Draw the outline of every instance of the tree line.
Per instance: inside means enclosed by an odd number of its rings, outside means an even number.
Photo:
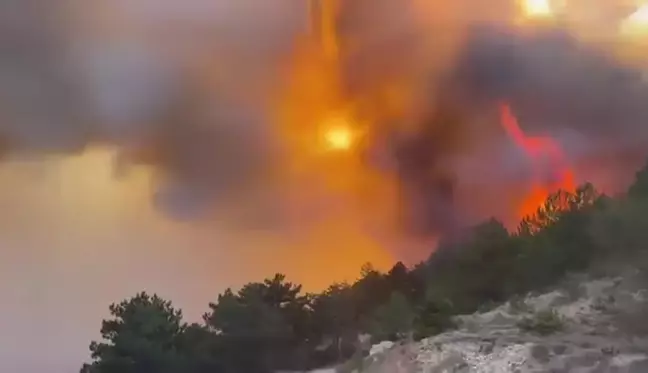
[[[358,280],[353,283],[337,283],[318,294],[305,293],[300,285],[289,281],[281,273],[265,280],[247,284],[238,290],[226,289],[208,308],[200,323],[185,323],[180,310],[159,296],[142,293],[110,306],[111,317],[101,323],[102,341],[90,343],[91,362],[83,365],[80,373],[263,373],[281,370],[304,370],[336,363],[362,354],[364,350],[359,336],[370,336],[371,340],[419,339],[437,334],[454,327],[453,315],[473,313],[483,307],[554,286],[568,273],[612,268],[615,264],[633,263],[642,270],[648,267],[646,244],[648,236],[648,164],[636,174],[635,180],[626,193],[612,197],[599,193],[592,184],[584,184],[573,192],[559,191],[551,195],[535,214],[524,218],[515,232],[509,232],[501,222],[492,218],[467,230],[460,240],[443,244],[426,260],[411,269],[399,263],[386,273],[381,273],[368,264],[363,267]]]

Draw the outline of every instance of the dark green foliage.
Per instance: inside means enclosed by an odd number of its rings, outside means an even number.
[[[183,367],[183,360],[178,345],[179,337],[184,331],[185,327],[182,321],[181,311],[174,309],[171,303],[160,298],[156,295],[150,296],[145,293],[141,293],[130,299],[117,304],[112,304],[109,308],[112,319],[102,321],[101,334],[105,342],[92,342],[90,348],[93,364],[84,366],[85,372],[100,373],[145,373],[180,372]]]
[[[328,349],[328,353],[321,353],[319,357],[325,360],[331,360],[340,361],[352,354],[354,350],[357,338],[358,326],[356,320],[356,306],[353,289],[347,284],[334,284],[322,293],[312,299],[312,312],[313,325],[316,334],[330,341],[331,348]]]
[[[260,283],[253,283],[246,285],[235,294],[229,289],[218,297],[218,302],[209,305],[211,312],[204,315],[205,324],[212,330],[227,344],[228,354],[235,363],[245,366],[246,371],[257,372],[299,368],[306,364],[297,357],[300,345],[309,339],[311,331],[310,321],[309,298],[301,293],[301,286],[285,281],[285,275],[278,274],[273,278]]]
[[[442,300],[430,298],[423,302],[417,310],[414,325],[413,338],[417,340],[438,334],[457,326],[453,320],[453,306],[449,300],[443,298]]]
[[[636,173],[634,182],[631,186],[628,191],[628,196],[633,199],[644,199],[648,198],[648,162],[643,168]]]
[[[413,329],[413,325],[415,317],[414,309],[407,298],[401,293],[395,291],[391,295],[387,303],[378,307],[374,312],[372,316],[370,332],[375,339],[379,341],[384,340],[389,340],[394,341],[405,338]]]
[[[572,193],[561,191],[550,196],[535,214],[524,219],[512,234],[498,220],[490,219],[466,231],[462,235],[442,244],[431,257],[411,270],[399,262],[385,274],[368,265],[363,266],[360,278],[354,284],[335,284],[319,294],[303,294],[300,285],[291,283],[279,274],[262,282],[247,284],[237,291],[227,289],[211,304],[202,324],[184,325],[181,313],[161,298],[143,293],[121,303],[110,306],[111,318],[103,322],[101,331],[104,342],[90,344],[92,362],[81,369],[83,373],[262,373],[278,370],[301,370],[343,361],[353,356],[361,362],[363,351],[358,336],[369,331],[375,339],[399,339],[410,335],[417,339],[437,334],[456,326],[453,321],[455,315],[475,312],[510,300],[520,299],[530,291],[541,291],[556,285],[568,273],[604,266],[632,264],[648,274],[648,164],[638,175],[626,195],[613,198],[599,194],[591,184],[585,184]],[[525,331],[542,334],[558,332],[564,324],[555,313],[548,311],[525,319],[518,325]]]

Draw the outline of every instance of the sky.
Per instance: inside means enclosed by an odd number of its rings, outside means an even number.
[[[3,300],[3,317],[0,323],[0,337],[4,347],[0,352],[0,368],[6,372],[68,372],[77,368],[87,357],[87,344],[98,337],[101,319],[107,315],[108,305],[126,298],[142,290],[158,293],[183,309],[188,321],[198,321],[208,304],[227,286],[237,286],[283,271],[293,280],[304,284],[307,289],[318,289],[329,284],[332,278],[354,280],[366,260],[373,259],[378,266],[388,264],[388,256],[377,247],[350,242],[345,246],[332,237],[328,241],[320,238],[317,243],[287,242],[279,236],[257,231],[236,231],[219,229],[217,224],[188,224],[170,221],[150,204],[150,174],[144,169],[136,170],[123,180],[114,179],[112,168],[114,154],[108,149],[96,149],[82,155],[44,161],[24,160],[11,161],[0,166],[0,215],[0,247],[2,259],[0,263],[0,294]]]

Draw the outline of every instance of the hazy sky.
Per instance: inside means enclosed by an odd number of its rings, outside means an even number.
[[[114,171],[116,152],[111,147],[70,152],[68,145],[87,143],[87,135],[109,141],[137,141],[155,119],[169,81],[186,78],[198,69],[203,75],[202,106],[181,113],[214,111],[221,116],[211,120],[247,134],[249,121],[237,115],[262,110],[257,94],[290,45],[298,30],[305,31],[304,1],[193,0],[180,3],[173,1],[86,1],[67,0],[56,5],[72,5],[62,12],[65,22],[56,24],[57,18],[47,18],[51,1],[27,0],[0,6],[0,23],[24,49],[0,66],[1,96],[10,103],[0,109],[18,116],[4,118],[0,128],[13,136],[12,142],[38,150],[58,149],[61,155],[15,159],[10,156],[0,166],[0,297],[4,311],[0,326],[0,371],[10,373],[74,373],[88,358],[89,341],[99,338],[100,324],[110,305],[143,290],[157,292],[183,309],[189,321],[196,321],[222,290],[281,272],[310,289],[321,289],[333,280],[355,279],[364,263],[370,260],[383,269],[392,259],[375,242],[358,233],[354,221],[342,219],[325,222],[307,235],[288,235],[224,224],[231,210],[213,212],[208,218],[190,222],[171,221],[163,211],[153,206],[153,196],[160,188],[160,170],[134,165],[125,176],[117,177]],[[238,147],[239,153],[213,153],[233,138],[221,140],[219,132],[202,145],[209,151],[183,163],[203,174],[228,179],[218,166],[237,164],[230,173],[245,167],[238,157],[250,151]],[[71,65],[64,65],[84,90],[83,100],[47,79],[61,69],[59,48],[72,53]],[[192,131],[183,131],[195,119],[181,116],[171,131],[179,136]],[[187,138],[183,150],[174,153],[182,158],[202,136]],[[244,111],[230,101],[239,95],[248,105]],[[216,70],[216,87],[207,77]],[[75,121],[80,113],[91,114],[82,121]],[[33,81],[42,71],[47,78]]]
[[[58,160],[10,162],[0,166],[0,249],[3,257],[0,263],[0,293],[4,311],[0,326],[0,369],[4,372],[74,372],[87,357],[87,344],[98,337],[101,318],[107,314],[107,306],[142,290],[157,292],[182,307],[191,321],[196,321],[225,286],[238,286],[250,280],[259,280],[278,271],[285,271],[289,277],[313,289],[327,285],[332,277],[354,279],[365,260],[374,259],[378,265],[386,264],[386,255],[356,241],[342,246],[332,236],[330,241],[319,239],[318,245],[286,242],[258,232],[221,231],[214,223],[186,225],[167,221],[150,207],[149,176],[145,170],[136,170],[125,180],[114,180],[112,173],[112,156],[109,150],[95,150],[85,155]]]

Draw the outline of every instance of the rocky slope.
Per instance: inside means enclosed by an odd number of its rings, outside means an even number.
[[[648,291],[641,290],[635,275],[587,281],[572,279],[560,290],[509,302],[490,311],[458,317],[460,329],[415,342],[403,342],[399,343],[383,342],[372,347],[368,357],[361,362],[337,369],[337,373],[508,373],[608,373],[648,373],[648,338],[644,334],[648,329]],[[547,334],[540,335],[536,333],[548,326]]]

